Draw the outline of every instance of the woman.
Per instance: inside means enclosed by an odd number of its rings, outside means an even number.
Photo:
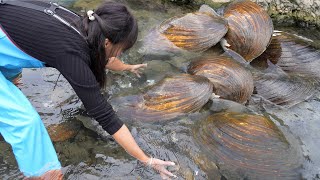
[[[88,15],[81,19],[75,14],[61,7],[43,2],[35,2],[24,4],[5,2],[0,5],[0,86],[0,132],[6,141],[11,144],[20,169],[27,178],[62,179],[61,167],[48,134],[39,116],[21,91],[9,81],[21,72],[21,68],[31,68],[48,66],[56,68],[69,82],[84,105],[88,114],[92,117],[131,155],[146,165],[153,167],[164,178],[175,175],[166,170],[165,166],[174,164],[173,162],[165,161],[149,157],[139,148],[128,129],[118,117],[99,91],[106,84],[105,68],[121,71],[129,71],[139,75],[139,71],[147,66],[143,64],[133,65],[124,64],[116,57],[133,45],[137,38],[138,30],[136,20],[128,11],[126,7],[120,4],[108,2],[104,3],[94,11],[88,11]]]

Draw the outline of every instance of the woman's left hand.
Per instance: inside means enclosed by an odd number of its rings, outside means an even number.
[[[141,76],[139,75],[143,72],[140,71],[143,71],[147,66],[147,64],[138,64],[134,65],[127,65],[129,66],[127,70],[133,73],[138,77],[140,78]]]

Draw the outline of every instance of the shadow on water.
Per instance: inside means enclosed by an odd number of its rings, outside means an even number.
[[[244,106],[234,102],[222,100],[212,100],[200,112],[182,116],[170,121],[153,123],[133,122],[126,122],[138,143],[146,153],[155,157],[176,162],[177,166],[169,169],[181,179],[224,179],[228,177],[232,179],[247,179],[244,175],[235,171],[228,172],[229,166],[217,165],[212,159],[212,155],[202,149],[193,137],[194,129],[204,119],[211,114],[219,112],[242,112],[263,115],[272,120],[285,136],[293,148],[297,146],[301,147],[303,160],[302,179],[319,179],[320,165],[320,155],[318,149],[320,142],[320,93],[318,92],[311,99],[296,105],[288,109],[273,105],[257,95],[253,95],[248,104]],[[41,116],[48,130],[59,134],[57,138],[52,135],[56,151],[63,166],[63,171],[66,179],[160,179],[159,175],[152,170],[144,167],[132,157],[127,154],[117,143],[89,118],[79,115],[81,111],[81,103],[66,80],[55,70],[50,68],[40,69],[24,69],[19,87],[29,99]],[[129,73],[120,73],[108,72],[108,90],[109,97],[124,96],[141,93],[146,86],[154,84],[167,75],[177,74],[186,72],[186,66],[192,57],[186,55],[182,57],[160,56],[154,56],[146,57],[139,53],[139,49],[142,45],[142,39],[151,28],[170,17],[184,13],[188,10],[165,4],[161,1],[143,1],[123,0],[132,10],[139,23],[140,28],[138,41],[130,51],[124,54],[122,58],[125,62],[134,63],[142,63],[147,57],[149,66],[140,80]],[[23,179],[10,148],[0,137],[0,179]],[[94,8],[100,1],[79,0],[75,1],[61,0],[59,1],[81,12],[79,7]],[[293,32],[302,33],[294,29],[289,29]],[[117,108],[117,104],[112,103],[113,107]],[[287,157],[292,159],[300,157]],[[239,176],[234,178],[234,174]]]

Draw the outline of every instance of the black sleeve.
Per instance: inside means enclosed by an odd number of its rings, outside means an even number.
[[[105,130],[112,135],[118,131],[122,127],[123,123],[117,116],[114,111],[112,107],[106,100],[101,93],[99,85],[93,73],[87,63],[83,60],[83,56],[78,52],[70,51],[62,56],[58,57],[53,66],[67,79],[82,102],[89,116],[90,116],[97,120],[104,130]]]

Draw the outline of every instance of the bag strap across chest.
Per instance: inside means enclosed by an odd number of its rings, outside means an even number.
[[[83,37],[83,36],[78,29],[77,29],[73,26],[67,21],[56,13],[56,9],[61,9],[67,12],[79,17],[77,14],[61,6],[56,3],[52,2],[50,2],[50,7],[43,7],[26,1],[18,0],[0,0],[0,5],[5,5],[5,4],[22,7],[31,9],[39,11],[44,13],[48,15],[53,17],[65,25],[69,27],[75,31]]]

